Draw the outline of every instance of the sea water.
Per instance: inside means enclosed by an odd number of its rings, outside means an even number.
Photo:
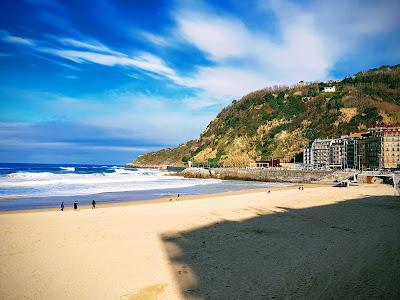
[[[82,205],[88,205],[94,198],[99,204],[126,201],[133,201],[171,197],[176,197],[177,194],[186,195],[217,193],[254,188],[281,186],[286,185],[282,183],[268,183],[236,181],[225,181],[214,179],[193,179],[176,176],[168,176],[172,173],[156,169],[125,168],[117,165],[82,165],[60,164],[0,164],[0,210],[16,210],[58,207],[63,200],[67,207],[76,200]]]

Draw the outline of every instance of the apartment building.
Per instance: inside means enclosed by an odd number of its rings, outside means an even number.
[[[346,140],[343,138],[339,138],[341,139],[336,139],[332,140],[330,144],[329,155],[330,155],[329,166],[332,168],[343,168],[346,158],[346,153],[345,148]]]
[[[370,169],[395,169],[400,168],[400,127],[394,126],[380,126],[378,127],[370,128],[370,134],[367,145],[366,150],[366,160],[367,164]]]
[[[332,141],[332,139],[315,139],[311,146],[311,163],[312,167],[317,168],[325,167],[329,166],[330,162],[330,148]]]
[[[305,166],[315,168],[328,167],[332,168],[369,170],[388,169],[400,169],[400,126],[383,125],[372,128],[367,132],[363,132],[352,134],[335,139],[317,139],[304,148],[303,155],[303,159]]]
[[[312,143],[309,143],[303,150],[303,163],[307,168],[312,167]]]

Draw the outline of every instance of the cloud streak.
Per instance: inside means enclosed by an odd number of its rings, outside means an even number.
[[[180,77],[175,72],[175,70],[166,65],[164,61],[158,57],[149,53],[143,53],[137,56],[129,57],[123,54],[116,54],[114,55],[95,52],[75,50],[62,50],[51,48],[37,48],[38,51],[61,57],[79,64],[86,63],[88,62],[108,66],[120,66],[137,68],[164,76],[179,84],[181,81]]]
[[[96,41],[84,41],[78,40],[71,38],[58,38],[57,41],[61,44],[67,46],[72,46],[72,47],[84,49],[98,52],[103,53],[107,53],[109,54],[123,56],[123,54],[119,52],[111,50],[110,48]]]
[[[129,56],[121,52],[115,51],[101,43],[93,40],[84,41],[71,38],[56,38],[57,42],[64,46],[74,48],[59,48],[55,46],[44,46],[40,44],[49,44],[20,37],[10,35],[4,30],[0,38],[7,43],[17,44],[31,47],[36,52],[49,54],[55,56],[68,60],[78,64],[89,63],[93,63],[108,66],[118,66],[134,68],[160,75],[169,79],[177,84],[183,84],[183,79],[179,76],[173,68],[169,67],[163,59],[151,53],[143,51],[135,56]]]
[[[27,46],[32,46],[34,45],[34,41],[30,39],[26,38],[18,37],[20,36],[13,35],[7,32],[8,31],[1,30],[0,33],[0,39],[4,42],[18,45]]]

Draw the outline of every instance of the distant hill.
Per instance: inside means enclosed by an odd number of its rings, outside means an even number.
[[[197,140],[192,140],[179,146],[145,154],[139,157],[129,165],[142,166],[183,165],[190,159],[199,162],[219,163],[228,166],[240,166],[259,159],[279,158],[285,162],[291,162],[296,155],[301,158],[303,146],[315,138],[337,137],[346,134],[365,130],[377,123],[400,123],[400,65],[384,66],[359,73],[339,81],[324,83],[300,83],[292,87],[283,87],[266,88],[250,93],[239,100],[234,100],[229,106],[225,107],[207,127]],[[336,92],[324,92],[323,87],[336,86]]]

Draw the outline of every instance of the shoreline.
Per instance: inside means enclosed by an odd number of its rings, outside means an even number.
[[[125,201],[110,203],[101,204],[97,203],[96,205],[96,209],[115,207],[128,206],[147,204],[162,203],[175,202],[197,200],[233,195],[241,195],[257,193],[261,192],[285,190],[296,189],[301,185],[302,185],[306,188],[310,188],[325,187],[332,186],[332,184],[320,183],[306,183],[308,184],[295,184],[288,186],[277,187],[267,188],[250,188],[237,191],[224,192],[220,193],[205,194],[189,195],[180,196],[179,198],[175,197],[166,197],[154,199],[131,201]],[[33,213],[50,212],[60,211],[60,207],[56,208],[46,208],[14,210],[8,210],[0,211],[0,215],[13,214]],[[83,210],[91,210],[93,206],[89,205],[79,205],[78,211]],[[69,207],[64,209],[64,211],[74,211],[73,207]]]

